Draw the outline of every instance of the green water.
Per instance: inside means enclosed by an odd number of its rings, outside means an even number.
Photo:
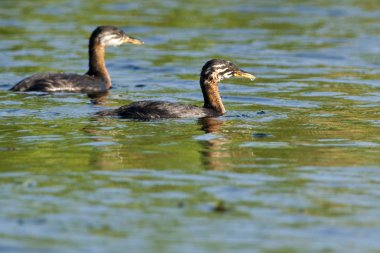
[[[1,0],[0,8],[0,252],[269,252],[380,252],[380,112],[380,43],[380,1],[300,1],[294,0],[274,1],[225,0],[213,1],[102,1],[56,0],[15,1]],[[107,64],[114,86],[109,97],[95,105],[85,94],[23,94],[6,91],[22,78],[34,73],[51,71],[85,73],[87,66],[87,39],[96,25],[115,24],[146,43],[142,46],[129,45],[107,49]],[[155,99],[202,105],[202,97],[198,82],[199,70],[207,60],[215,57],[228,59],[258,77],[254,82],[237,79],[224,80],[219,87],[228,114],[216,119],[174,119],[146,122],[94,117],[97,111],[119,106],[143,99]]]

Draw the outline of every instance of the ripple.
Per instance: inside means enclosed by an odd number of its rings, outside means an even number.
[[[23,103],[19,101],[8,101],[4,100],[6,101],[0,101],[0,104],[5,105],[22,105]]]
[[[307,97],[335,97],[340,96],[344,93],[340,92],[306,92],[308,93],[303,93],[300,95]]]
[[[222,136],[210,133],[206,134],[197,136],[194,136],[193,139],[200,141],[208,141],[216,139],[218,139],[222,138]]]
[[[24,142],[44,142],[55,141],[59,141],[64,140],[64,137],[59,135],[36,135],[32,136],[26,136],[20,137],[18,138]]]
[[[243,103],[248,103],[264,105],[270,106],[281,107],[286,107],[307,108],[316,108],[320,107],[320,104],[316,102],[306,101],[297,100],[283,99],[263,98],[259,97],[254,98],[240,97],[229,97],[228,101],[231,101]]]
[[[94,142],[90,142],[78,144],[80,146],[89,146],[100,147],[107,146],[120,145],[119,143],[110,141],[98,141]]]
[[[288,143],[284,142],[245,142],[240,145],[240,147],[247,147],[264,148],[277,148],[290,147],[290,145]]]
[[[303,144],[303,146],[312,146],[329,147],[348,147],[367,148],[375,148],[380,147],[380,143],[373,142],[357,141],[353,141],[355,142],[337,143],[332,143],[314,144]]]
[[[8,109],[6,110],[0,109],[0,117],[25,117],[31,115],[32,115],[38,112],[37,110],[21,109]]]

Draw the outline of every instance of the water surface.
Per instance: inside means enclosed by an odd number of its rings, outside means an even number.
[[[295,0],[277,1],[175,1],[171,0],[134,2],[59,0],[14,1],[2,0],[0,4],[0,230],[0,252],[121,252],[222,252],[380,252],[380,192],[379,185],[380,152],[379,73],[380,61],[379,2],[347,0],[335,3],[321,0],[308,2]],[[22,78],[34,73],[51,71],[85,73],[87,66],[87,39],[96,25],[115,24],[146,43],[142,46],[129,45],[107,49],[107,64],[114,86],[109,97],[95,105],[85,94],[23,94],[6,91]],[[237,79],[224,80],[220,87],[227,114],[217,119],[173,119],[147,122],[94,117],[97,111],[122,105],[142,99],[157,99],[202,105],[202,97],[198,82],[200,68],[210,58],[226,58],[259,77],[253,82]]]

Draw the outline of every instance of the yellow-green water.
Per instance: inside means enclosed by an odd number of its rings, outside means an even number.
[[[269,252],[380,252],[380,155],[380,45],[379,4],[375,1],[273,1],[196,1],[102,1],[56,0],[15,1],[1,0],[0,8],[0,252]],[[107,50],[107,65],[115,86],[105,103],[94,105],[85,94],[18,94],[6,90],[23,78],[34,73],[51,71],[85,73],[87,66],[87,39],[96,25],[115,24],[146,43],[142,46],[128,45]],[[254,82],[237,79],[224,80],[219,86],[228,115],[215,119],[175,119],[145,122],[93,117],[97,111],[143,99],[157,99],[202,105],[202,97],[198,82],[200,68],[208,60],[215,57],[228,59],[258,77]]]

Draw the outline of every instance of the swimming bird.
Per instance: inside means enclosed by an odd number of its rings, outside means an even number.
[[[89,41],[89,68],[86,74],[62,73],[42,73],[33,75],[22,80],[10,89],[12,91],[19,91],[23,92],[32,91],[55,92],[82,92],[87,93],[102,92],[106,91],[112,87],[111,79],[106,67],[104,58],[105,52],[105,48],[109,46],[118,46],[128,43],[138,45],[143,44],[143,42],[126,34],[121,30],[114,26],[99,26],[93,31]]]
[[[146,120],[164,118],[179,118],[196,117],[200,118],[205,117],[215,117],[223,115],[226,112],[220,96],[218,82],[224,79],[232,77],[240,77],[254,80],[255,76],[238,68],[236,65],[229,61],[221,59],[211,59],[202,68],[200,76],[200,85],[202,90],[204,101],[203,107],[192,105],[161,101],[140,101],[129,104],[113,110],[100,111],[96,115],[103,116],[117,116],[123,118],[141,119]]]

